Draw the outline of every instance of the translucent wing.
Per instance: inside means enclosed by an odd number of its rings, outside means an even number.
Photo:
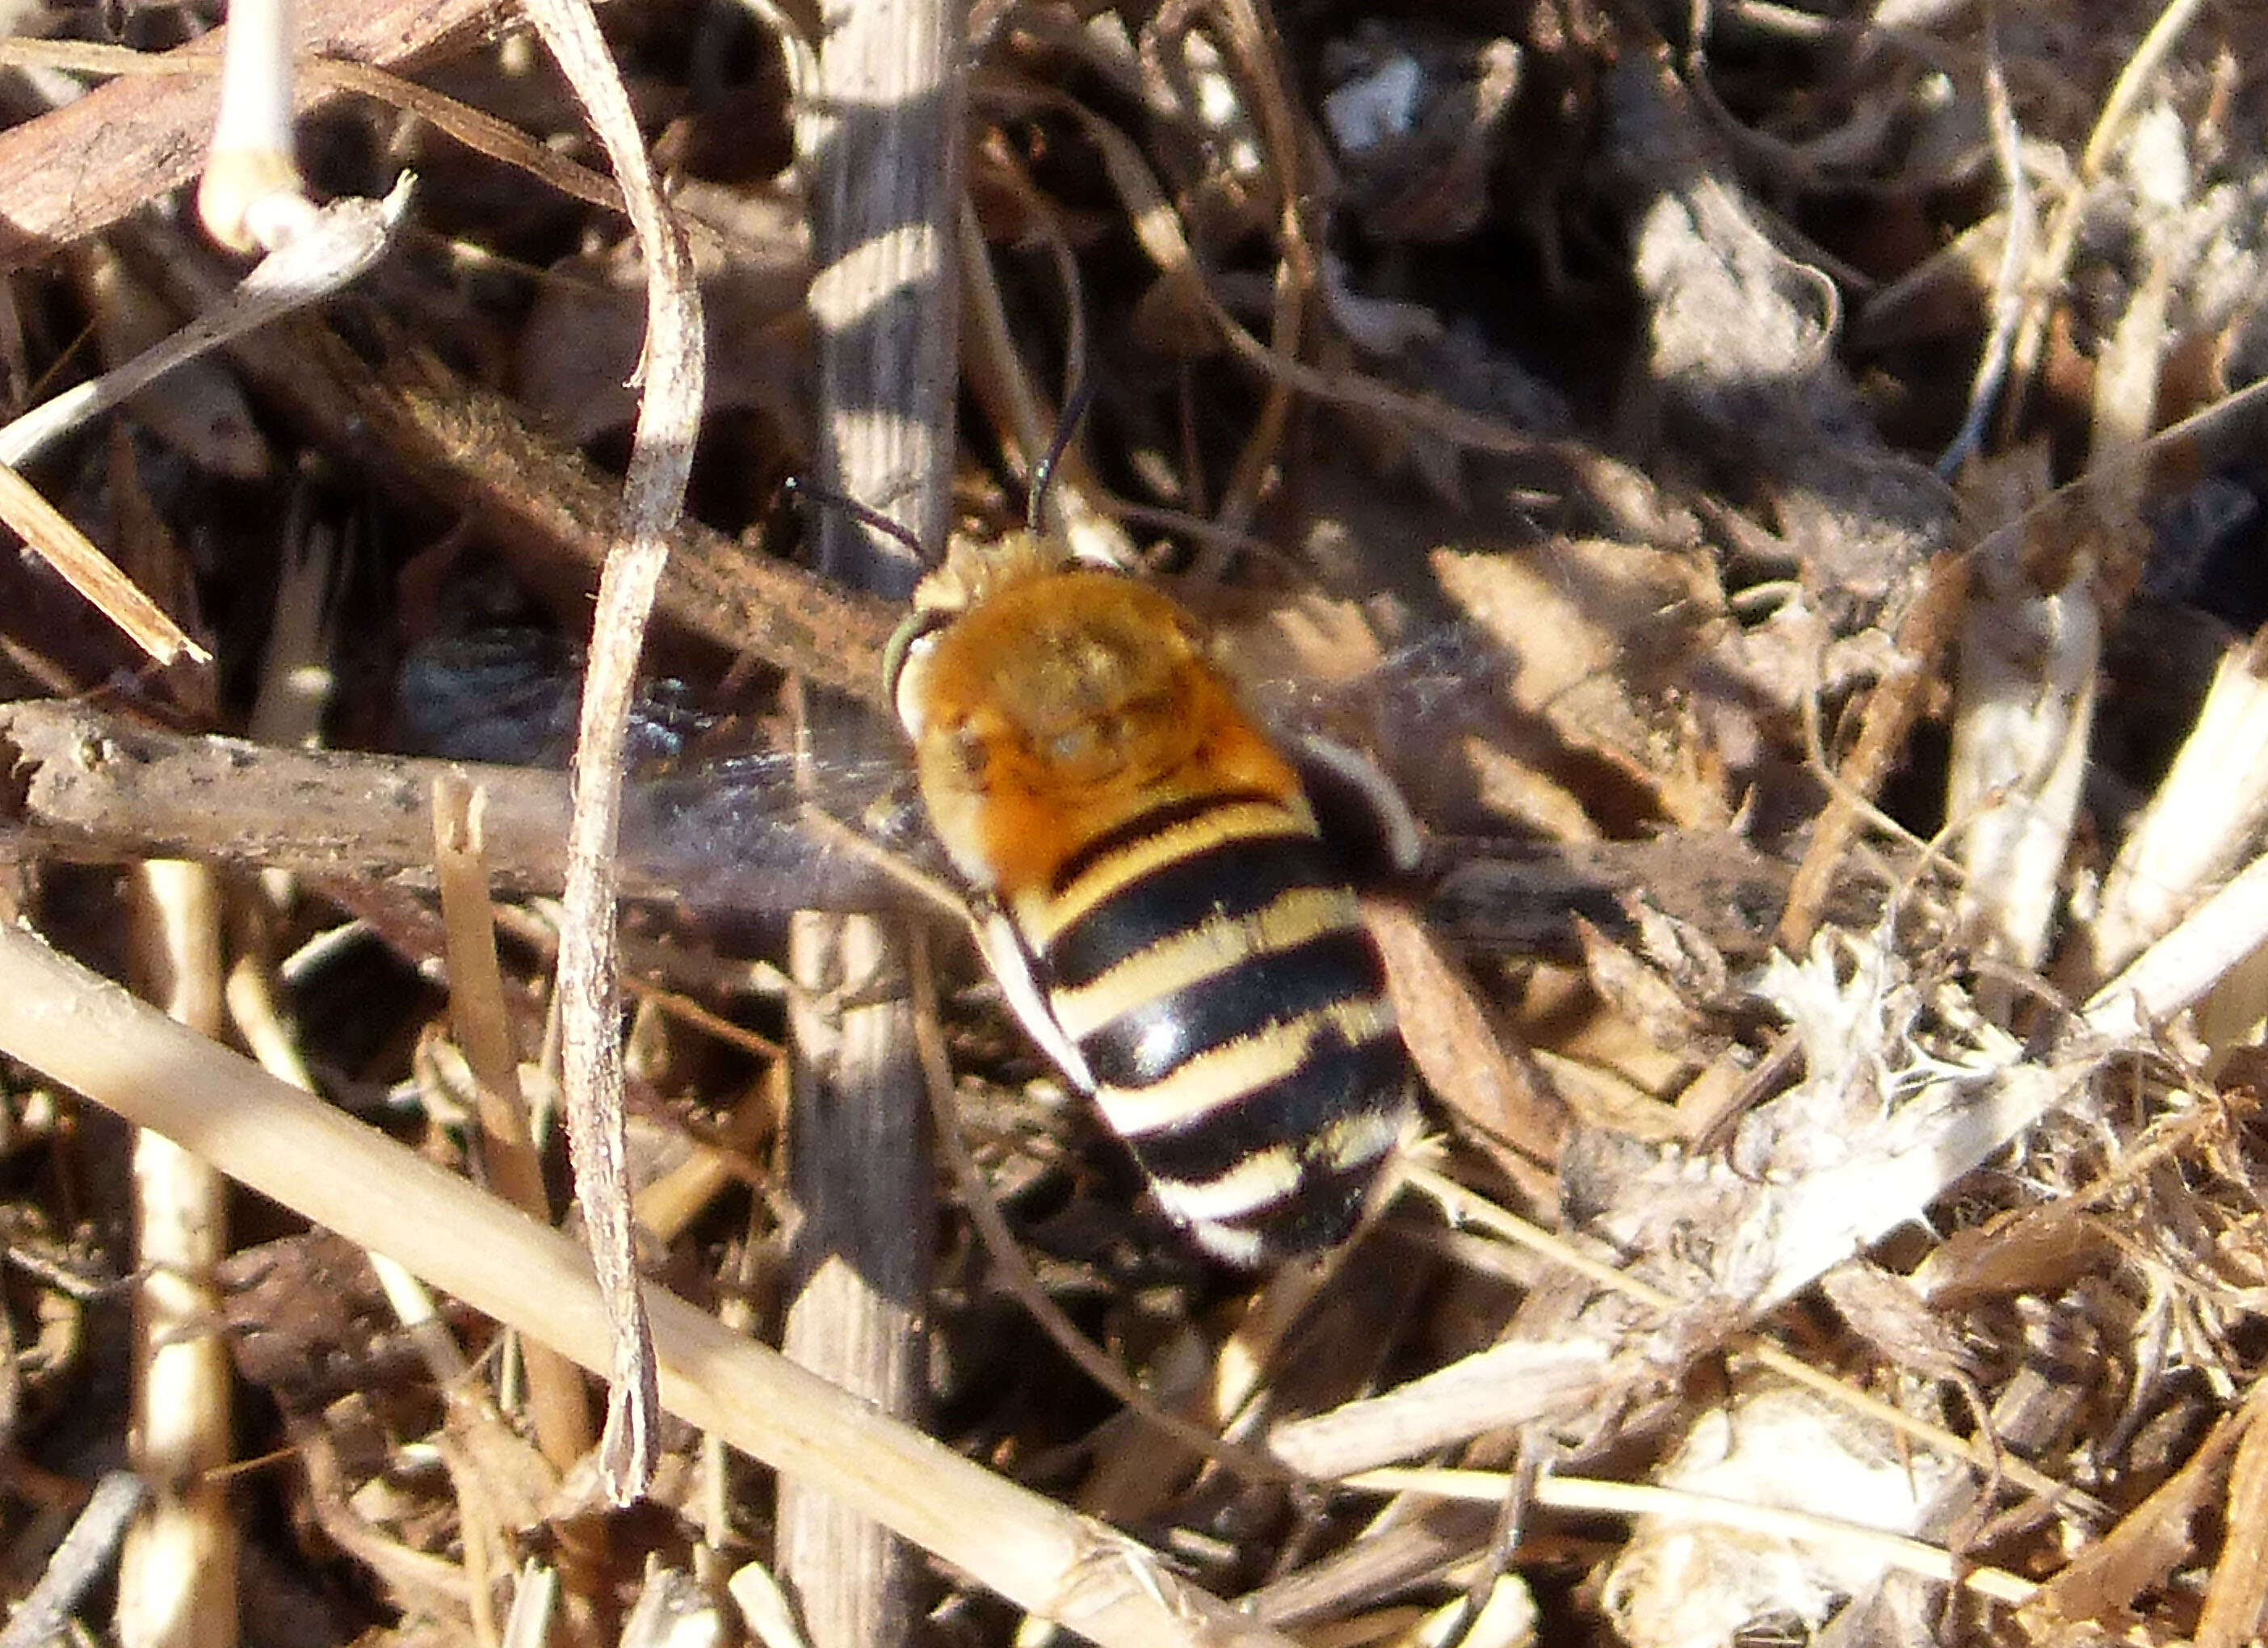
[[[913,896],[888,867],[892,855],[928,865],[917,796],[902,760],[835,764],[799,772],[794,757],[777,750],[747,750],[704,761],[698,752],[735,738],[725,719],[699,710],[681,682],[647,679],[632,707],[621,856],[627,887],[675,896],[700,908],[753,913],[802,908],[864,909],[903,907]],[[497,626],[436,638],[411,649],[397,678],[396,739],[416,756],[521,767],[563,768],[572,751],[580,684],[578,653],[551,632],[533,627]]]

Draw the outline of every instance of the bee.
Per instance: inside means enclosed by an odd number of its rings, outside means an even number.
[[[1300,772],[1242,706],[1188,613],[1161,592],[1121,572],[1079,563],[1047,537],[1023,532],[988,546],[961,543],[915,592],[914,610],[889,648],[887,686],[914,750],[917,784],[934,834],[966,883],[980,949],[1020,1024],[1132,1151],[1160,1205],[1206,1253],[1251,1267],[1333,1246],[1354,1230],[1414,1118],[1414,1077],[1357,898],[1327,849]]]

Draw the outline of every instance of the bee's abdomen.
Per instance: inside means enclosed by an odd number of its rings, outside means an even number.
[[[1049,1011],[1088,1065],[1100,1108],[1153,1179],[1159,1199],[1210,1252],[1250,1264],[1328,1245],[1348,1235],[1410,1111],[1410,1077],[1376,951],[1362,926],[1359,904],[1329,862],[1307,818],[1268,796],[1233,794],[1166,805],[1086,847],[1065,869],[1028,931]]]

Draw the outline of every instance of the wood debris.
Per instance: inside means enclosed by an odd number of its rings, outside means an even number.
[[[0,1480],[13,1645],[75,1618],[97,1641],[1462,1644],[2194,1642],[2234,1648],[2268,1630],[2268,26],[2248,8],[924,6],[941,85],[899,113],[946,133],[928,152],[862,146],[887,124],[814,56],[839,8],[613,0],[595,15],[659,187],[630,196],[536,36],[479,8],[328,0],[302,9],[296,133],[306,212],[384,201],[392,249],[321,305],[217,344],[184,334],[245,272],[185,227],[220,73],[202,5],[33,9],[1,43],[13,95],[0,134],[0,364],[13,418],[8,520],[39,537],[0,572]],[[1365,868],[1398,1016],[1432,1097],[1381,1216],[1309,1267],[1232,1274],[1199,1260],[1146,1199],[1130,1162],[1028,1042],[954,908],[882,709],[883,655],[915,568],[850,504],[982,538],[1023,522],[1042,454],[1067,439],[1035,518],[1161,583],[1212,629],[1223,663],[1285,736],[1356,750],[1395,783],[1421,827],[1410,865]],[[578,1057],[618,1063],[659,1391],[643,1503],[614,1507],[597,1441],[614,1361],[571,1225],[556,981],[571,881],[564,764],[626,469],[666,555],[630,699],[619,854],[622,1034]],[[646,369],[654,270],[709,393],[659,451]],[[950,327],[908,332],[911,274],[854,292],[859,263],[922,270]],[[826,1506],[889,1530],[847,1560],[812,1530]],[[883,1368],[890,1415],[770,1354],[836,1376]],[[806,1301],[839,1283],[863,1313],[813,1328]],[[903,198],[906,221],[843,233],[858,206]],[[862,1198],[886,1146],[910,1185]]]

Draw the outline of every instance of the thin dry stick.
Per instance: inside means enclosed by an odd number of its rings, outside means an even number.
[[[1992,409],[2003,388],[2027,305],[2023,275],[2035,252],[2038,229],[2037,211],[2024,164],[2021,135],[2006,85],[1997,33],[1987,11],[1984,85],[1986,115],[1995,159],[2007,196],[2002,213],[2006,225],[2000,259],[1993,285],[1992,323],[1973,373],[1968,408],[1962,425],[1935,466],[1940,474],[1953,477],[1982,447]]]
[[[2193,1637],[2198,1648],[2237,1648],[2260,1640],[2264,1621],[2268,1621],[2268,1426],[2249,1423],[2230,1467],[2223,1519],[2227,1532],[2200,1609]],[[2257,1409],[2268,1401],[2268,1385],[2256,1383],[2246,1400],[2247,1409]]]
[[[2089,1034],[2109,1045],[2147,1032],[2154,1024],[2196,1003],[2228,972],[2268,941],[2268,857],[2257,859],[2188,913],[2181,922],[2088,998],[2080,1010],[2080,1025],[2067,1039],[2080,1046]]]
[[[18,928],[0,927],[0,1049],[136,1124],[162,1131],[236,1179],[375,1252],[387,1253],[431,1285],[600,1371],[611,1361],[610,1324],[580,1246],[167,1018]],[[671,1411],[781,1471],[803,1476],[877,1518],[1014,1603],[1108,1648],[1292,1648],[1287,1640],[1182,1580],[1138,1543],[998,1477],[663,1292],[651,1301],[663,1393]]]
[[[958,238],[963,294],[963,370],[966,389],[989,419],[1012,467],[1025,477],[1055,434],[1060,417],[1044,405],[1013,347],[1003,300],[968,195],[964,191]],[[1248,532],[1231,528],[1206,516],[1133,503],[1111,494],[1099,484],[1074,439],[1060,456],[1044,495],[1037,499],[1044,529],[1064,538],[1081,558],[1132,565],[1136,557],[1123,521],[1199,543],[1213,555],[1273,552],[1272,547]],[[1060,213],[1009,153],[978,150],[988,189],[1010,193],[1028,215],[1027,237],[1039,239],[1055,270],[1069,316],[1064,353],[1072,388],[1092,371],[1078,268]]]
[[[1268,11],[1252,0],[1212,0],[1216,34],[1234,63],[1264,140],[1266,176],[1278,194],[1277,260],[1268,350],[1278,359],[1299,356],[1307,310],[1320,286],[1311,219],[1317,212],[1317,188],[1310,178],[1308,129],[1298,117],[1288,88],[1290,70]],[[1293,404],[1293,385],[1271,378],[1214,516],[1219,524],[1240,533],[1250,526],[1285,436]]]
[[[483,528],[498,542],[520,542],[546,564],[563,560],[597,571],[608,552],[622,484],[530,429],[522,407],[457,377],[429,354],[394,358],[379,374],[330,329],[303,314],[280,327],[238,337],[230,353],[266,397],[320,433],[314,438],[358,472],[392,477]],[[687,519],[672,528],[659,603],[674,624],[879,706],[883,652],[899,615],[895,608],[762,554]],[[179,309],[197,312],[224,301],[229,287],[191,240],[155,222],[141,223],[134,234],[136,273]]]
[[[315,211],[297,164],[291,122],[291,0],[232,0],[225,43],[220,105],[217,114],[211,151],[197,192],[199,219],[217,242],[239,255],[278,248],[306,230]]]
[[[524,172],[563,194],[608,211],[625,212],[622,192],[611,180],[550,149],[519,129],[465,102],[369,63],[326,56],[307,58],[295,64],[296,72],[315,85],[351,92],[415,116],[472,150]],[[39,67],[101,77],[209,76],[213,70],[208,55],[183,63],[170,55],[150,54],[105,42],[20,38],[0,40],[0,63],[13,67]]]
[[[202,168],[217,107],[224,29],[162,55],[175,74],[112,83],[0,135],[0,272],[25,267],[47,256],[55,248],[100,232],[137,208],[196,176]],[[492,24],[496,8],[490,0],[302,0],[295,37],[298,50],[401,67],[452,45],[469,44]],[[304,85],[295,105],[302,113],[339,94],[333,86]]]
[[[894,514],[933,551],[946,531],[959,327],[953,244],[961,166],[964,10],[959,0],[827,0],[813,85],[798,100],[797,144],[811,207],[815,264],[809,296],[819,353],[821,401],[816,477],[840,493]],[[878,920],[802,915],[790,930],[794,1064],[788,1171],[796,1212],[784,1348],[793,1359],[898,1415],[917,1412],[927,1389],[923,1333],[933,1225],[931,1161],[918,1113],[923,1094],[897,935]],[[777,1563],[814,1648],[888,1648],[911,1631],[909,1553],[849,1503],[792,1477],[781,1483]],[[902,599],[920,568],[840,509],[819,516],[818,569],[848,585]],[[897,750],[896,730],[825,693],[806,698],[806,737],[816,760],[862,759]]]
[[[211,655],[182,630],[14,469],[0,462],[0,521],[18,533],[67,582],[162,667],[185,656],[201,666],[211,662]]]
[[[1798,1541],[1861,1550],[1885,1565],[1942,1583],[1957,1584],[1997,1601],[2019,1606],[2038,1592],[2037,1585],[2000,1570],[1970,1566],[1944,1548],[1910,1538],[1782,1507],[1738,1501],[1679,1489],[1570,1476],[1544,1476],[1534,1487],[1535,1503],[1554,1510],[1658,1518]],[[1512,1482],[1504,1474],[1469,1470],[1384,1467],[1348,1478],[1345,1486],[1383,1493],[1410,1494],[1500,1504]]]
[[[2090,1497],[2020,1460],[2007,1459],[1984,1442],[1961,1437],[1869,1393],[1854,1389],[1831,1373],[1817,1369],[1759,1334],[1742,1334],[1733,1341],[1734,1347],[1771,1371],[1846,1408],[1943,1453],[1965,1460],[1989,1478],[1999,1477],[2051,1502],[2066,1504],[2088,1515],[2102,1515],[2102,1507]],[[1414,1166],[1405,1171],[1408,1182],[1452,1212],[1454,1223],[1484,1229],[1659,1312],[1675,1312],[1679,1304],[1670,1294],[1627,1272],[1588,1257],[1572,1243],[1534,1226],[1426,1168]]]
[[[244,339],[234,353],[261,361],[255,371],[263,388],[307,409],[333,428],[347,450],[364,448],[374,433],[386,446],[372,458],[390,469],[408,469],[412,484],[494,528],[501,538],[526,537],[547,554],[591,567],[600,564],[616,486],[585,460],[542,439],[526,425],[523,409],[452,376],[428,358],[379,382],[335,336],[310,328],[308,336]],[[680,521],[667,536],[672,552],[660,585],[661,608],[674,623],[873,704],[881,703],[881,658],[897,613],[879,600],[834,586],[804,569],[756,554],[693,521]],[[328,383],[307,384],[311,370],[328,375]]]
[[[2051,218],[2036,261],[2024,283],[2025,289],[2034,295],[2011,354],[2011,391],[2004,411],[2003,428],[2013,430],[2021,421],[2034,374],[2045,351],[2050,323],[2066,289],[2066,275],[2077,248],[2094,188],[2120,141],[2126,136],[2133,112],[2146,87],[2201,9],[2201,0],[2169,0],[2123,70],[2099,114],[2074,177]]]
[[[0,804],[0,817],[24,849],[77,862],[175,855],[325,878],[359,908],[373,891],[432,891],[430,786],[450,764],[397,757],[266,747],[238,739],[166,733],[56,699],[0,704],[0,748],[16,781]],[[1521,846],[1498,859],[1478,848],[1425,906],[1425,924],[1453,947],[1492,956],[1577,955],[1573,914],[1598,907],[1613,887],[1649,884],[1713,942],[1728,949],[1754,941],[1742,910],[1785,894],[1786,877],[1732,839],[1687,836],[1656,842]],[[732,839],[687,834],[661,816],[684,792],[666,784],[621,868],[632,895],[751,912],[809,907],[865,912],[916,910],[960,920],[966,911],[940,884],[812,805],[765,809],[789,787],[710,773],[700,785],[732,784]],[[496,890],[518,896],[556,895],[563,883],[567,780],[554,772],[460,764],[490,793],[488,861]],[[740,857],[712,884],[694,883],[726,846],[736,854],[762,854],[762,869]],[[1692,891],[1697,863],[1709,871],[1714,905]]]
[[[595,1262],[615,1317],[616,1351],[600,1466],[608,1494],[620,1504],[642,1495],[655,1464],[658,1409],[652,1348],[637,1281],[627,1173],[616,972],[616,876],[625,734],[639,654],[691,463],[703,390],[703,345],[700,307],[682,240],[663,205],[628,94],[583,0],[534,0],[527,11],[581,100],[620,180],[648,271],[644,382],[614,548],[602,570],[578,726],[558,982],[563,1031],[563,1068],[578,1191]]]
[[[1865,810],[1926,708],[1928,695],[1939,678],[1937,666],[1955,635],[1968,589],[1968,558],[1947,553],[1937,558],[1924,579],[1920,593],[1899,622],[1895,669],[1867,698],[1853,750],[1833,776],[1835,789],[1794,878],[1775,935],[1778,945],[1792,953],[1799,952],[1815,931],[1852,838],[1864,820]]]
[[[223,992],[231,1026],[265,1072],[303,1092],[313,1094],[318,1087],[291,1029],[279,1012],[269,974],[258,957],[245,952],[229,967]],[[369,1253],[368,1261],[408,1339],[425,1363],[435,1384],[446,1393],[461,1414],[475,1406],[462,1387],[469,1372],[468,1362],[430,1294],[413,1275],[382,1253]],[[500,1423],[490,1408],[484,1414],[488,1423]]]
[[[974,203],[964,190],[957,215],[956,240],[963,304],[962,370],[973,399],[988,414],[1010,462],[1029,490],[1034,469],[1055,436],[1061,415],[1042,396],[1015,351],[1005,302],[987,251]],[[1095,506],[1094,479],[1075,440],[1059,455],[1043,493],[1033,499],[1045,529],[1064,538],[1083,559],[1107,558],[1121,565],[1133,565],[1132,548],[1123,531]],[[1081,335],[1076,262],[1059,232],[1047,240],[1072,320],[1066,353],[1073,378],[1092,370]],[[1047,203],[1016,173],[1012,181],[1025,184],[1025,207],[1045,224],[1051,223]],[[995,159],[995,174],[1007,170],[1005,162]]]
[[[548,1222],[552,1215],[519,1079],[519,1060],[504,999],[482,858],[482,794],[453,772],[436,782],[433,791],[434,834],[443,919],[448,934],[451,1021],[476,1085],[483,1165],[491,1183],[505,1199],[533,1218]],[[555,1468],[565,1474],[594,1441],[581,1371],[546,1346],[531,1342],[525,1349],[532,1421],[538,1445]]]
[[[2256,636],[2249,645],[2233,646],[2223,656],[2195,721],[2159,788],[2130,826],[2103,885],[2088,939],[2096,975],[2121,967],[2169,927],[2180,911],[2254,852],[2268,815],[2268,638]]]
[[[728,1578],[727,1588],[757,1648],[806,1648],[806,1644],[787,1596],[770,1572],[758,1562],[743,1564]]]
[[[43,699],[0,705],[0,743],[17,783],[1,813],[26,846],[71,860],[179,856],[423,892],[434,887],[428,802],[432,783],[450,765],[432,760],[264,746],[240,740],[164,733],[63,701]],[[881,868],[891,861],[837,850],[835,835],[814,833],[783,781],[767,789],[734,787],[730,799],[740,812],[729,844],[686,834],[654,815],[646,820],[663,838],[632,842],[624,886],[635,896],[674,900],[688,891],[704,849],[761,853],[773,867],[760,876],[745,861],[733,866],[718,902],[744,908],[898,909],[915,899],[904,883]],[[563,884],[568,780],[557,772],[463,764],[488,793],[489,861],[501,884],[518,895],[556,895]],[[640,816],[657,814],[642,798]],[[683,794],[667,786],[658,799]]]
[[[326,297],[358,277],[385,253],[408,204],[409,182],[406,176],[381,202],[351,197],[333,203],[315,215],[305,232],[261,260],[225,298],[132,360],[48,400],[0,429],[0,462],[19,465],[44,445],[131,397],[167,371],[286,314]]]
[[[231,1372],[225,1344],[217,1331],[218,1297],[211,1270],[225,1254],[227,1186],[218,1168],[168,1136],[146,1130],[136,1135],[134,1160],[137,1250],[145,1275],[136,1293],[134,1467],[151,1487],[152,1503],[130,1533],[121,1563],[115,1627],[126,1648],[231,1648],[237,1639],[237,1542],[222,1471],[232,1456]],[[174,1019],[207,1037],[219,1033],[222,1020],[221,910],[217,878],[203,867],[162,860],[143,866],[142,965]]]
[[[146,1496],[144,1482],[129,1470],[106,1472],[35,1585],[0,1630],[0,1648],[46,1648],[65,1634],[70,1614],[114,1558],[129,1522]]]

